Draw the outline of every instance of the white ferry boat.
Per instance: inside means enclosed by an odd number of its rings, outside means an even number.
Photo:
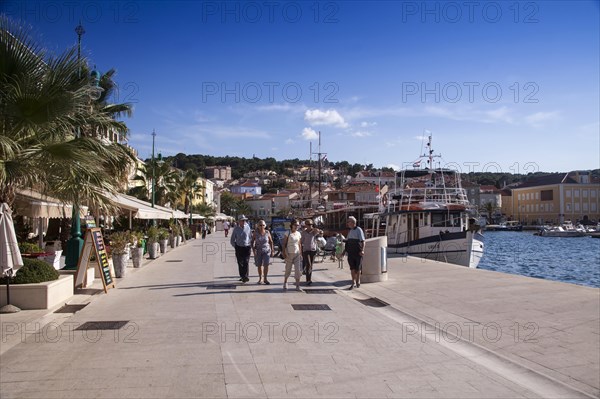
[[[383,192],[380,212],[371,216],[373,232],[385,232],[388,238],[388,254],[398,254],[414,256],[476,268],[483,254],[483,238],[480,227],[470,213],[470,205],[465,190],[461,185],[460,172],[448,169],[433,168],[433,151],[431,147],[431,136],[429,136],[428,146],[429,154],[421,156],[427,158],[428,168],[421,169],[404,170],[400,172],[400,179],[396,189]],[[414,166],[420,165],[417,161]]]

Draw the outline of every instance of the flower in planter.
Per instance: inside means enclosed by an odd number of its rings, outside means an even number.
[[[127,247],[130,243],[131,239],[131,233],[127,232],[115,232],[110,235],[110,243],[111,253],[116,255],[123,254],[127,253]]]
[[[147,230],[146,234],[148,237],[148,243],[154,243],[158,242],[158,237],[159,231],[158,233],[158,228],[154,226],[152,226]]]
[[[42,248],[38,245],[34,243],[25,242],[21,242],[17,245],[19,245],[19,249],[22,254],[42,253],[43,252]]]

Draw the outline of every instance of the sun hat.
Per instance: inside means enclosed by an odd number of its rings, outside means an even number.
[[[238,219],[240,221],[246,221],[249,219],[244,215],[243,214],[239,216]]]

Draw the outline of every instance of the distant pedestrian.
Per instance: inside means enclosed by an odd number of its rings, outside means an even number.
[[[229,221],[226,220],[222,225],[224,230],[225,236],[226,237],[228,237],[229,229],[230,229],[230,225]]]
[[[313,228],[313,222],[311,219],[307,219],[304,223],[305,229],[301,232],[302,240],[302,255],[303,265],[306,276],[307,285],[310,286],[312,283],[312,272],[314,260],[315,256],[317,252],[317,235],[321,232],[317,229]]]
[[[207,230],[208,230],[206,223],[201,223],[201,227],[202,239],[205,239],[207,234]]]
[[[283,289],[287,291],[287,282],[291,272],[292,264],[294,266],[296,286],[296,290],[300,292],[300,286],[301,270],[300,272],[302,257],[302,246],[301,233],[297,231],[299,222],[295,220],[290,223],[290,232],[284,236],[282,252],[285,262],[285,269]]]
[[[242,214],[239,218],[238,225],[234,227],[230,241],[231,245],[235,248],[235,252],[238,265],[238,269],[240,277],[240,281],[244,283],[249,281],[248,274],[249,276],[249,261],[251,249],[251,231],[250,226],[246,223],[248,219]]]
[[[335,258],[337,259],[338,263],[338,268],[343,269],[343,260],[345,249],[344,239],[343,235],[339,234],[338,233],[336,237],[335,250]]]
[[[352,283],[349,289],[353,289],[355,285],[358,289],[360,286],[360,277],[362,270],[362,261],[364,254],[364,250],[365,238],[363,230],[357,226],[357,220],[352,216],[350,216],[347,221],[347,225],[350,230],[346,242],[344,251],[347,255],[347,260],[351,271]]]
[[[256,265],[258,269],[258,274],[259,278],[258,283],[262,282],[268,286],[270,283],[267,277],[269,269],[270,259],[274,252],[274,244],[270,232],[266,228],[266,223],[264,220],[260,220],[257,224],[257,228],[252,235],[252,242],[251,244]]]

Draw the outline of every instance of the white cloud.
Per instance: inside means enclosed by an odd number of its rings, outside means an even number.
[[[303,129],[301,134],[303,139],[308,140],[314,140],[318,139],[318,134],[316,131],[309,127],[307,127]]]
[[[368,122],[364,121],[360,123],[360,127],[364,128],[376,126],[377,124],[377,122]]]
[[[306,110],[304,117],[305,121],[314,126],[324,125],[328,125],[337,127],[346,128],[350,126],[339,113],[335,109],[331,109],[324,111],[317,109],[312,110]]]
[[[559,118],[559,114],[556,110],[552,112],[539,112],[526,116],[525,119],[529,124],[535,127],[540,127],[546,123],[555,120]]]
[[[353,132],[351,135],[355,137],[367,137],[372,136],[372,133],[367,131],[355,131],[357,132]]]
[[[296,142],[293,139],[289,138],[285,140],[285,144],[293,144]]]
[[[391,164],[387,164],[386,167],[391,168],[396,171],[402,170],[400,169],[402,168],[398,165],[390,163]]]

